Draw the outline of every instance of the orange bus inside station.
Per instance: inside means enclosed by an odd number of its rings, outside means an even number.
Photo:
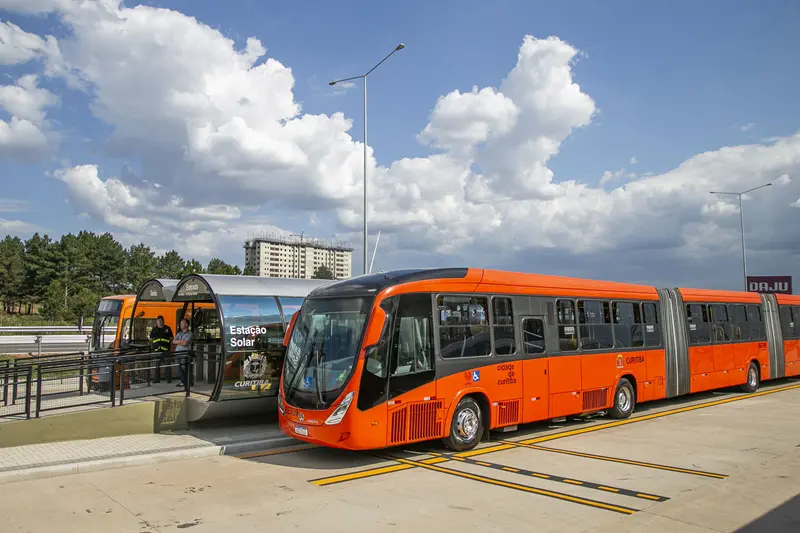
[[[490,430],[506,429],[533,422],[603,412],[614,418],[628,418],[639,403],[734,386],[753,393],[762,381],[800,375],[800,296],[689,289],[659,289],[652,286],[465,268],[396,271],[366,275],[325,285],[310,292],[291,322],[283,341],[287,348],[278,401],[280,428],[287,434],[307,442],[349,449],[377,449],[439,438],[454,450],[473,449]]]

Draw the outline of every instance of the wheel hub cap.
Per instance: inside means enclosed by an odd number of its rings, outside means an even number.
[[[629,407],[629,400],[627,392],[625,389],[619,391],[618,396],[618,402],[620,410],[627,411]]]
[[[471,408],[458,413],[456,424],[456,432],[459,439],[463,441],[469,441],[473,439],[477,433],[479,422],[477,414]]]

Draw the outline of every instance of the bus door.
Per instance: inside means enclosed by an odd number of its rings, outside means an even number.
[[[494,296],[491,300],[492,325],[494,352],[496,361],[492,373],[485,376],[490,379],[485,385],[490,395],[490,400],[492,408],[492,427],[512,426],[522,422],[523,388],[523,374],[522,347],[517,346],[512,299],[504,296]]]
[[[546,352],[545,335],[545,316],[523,316],[520,320],[522,343],[519,354],[525,358],[521,361],[523,365],[523,423],[549,419],[549,360]]]
[[[441,400],[437,400],[435,376],[433,335],[433,312],[430,294],[406,294],[399,297],[390,339],[389,366],[387,444],[391,446],[415,441],[442,437],[441,424]]]

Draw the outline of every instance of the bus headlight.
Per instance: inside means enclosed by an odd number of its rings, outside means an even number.
[[[279,392],[277,402],[279,411],[281,415],[285,415],[285,413],[282,398],[279,390]]]
[[[340,404],[328,418],[325,423],[325,425],[335,425],[341,422],[343,418],[348,410],[354,396],[354,392],[350,391],[345,397]]]

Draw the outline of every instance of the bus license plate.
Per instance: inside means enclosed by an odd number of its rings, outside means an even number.
[[[308,431],[307,427],[301,426],[295,426],[294,428],[295,432],[299,435],[306,436],[308,436]]]

